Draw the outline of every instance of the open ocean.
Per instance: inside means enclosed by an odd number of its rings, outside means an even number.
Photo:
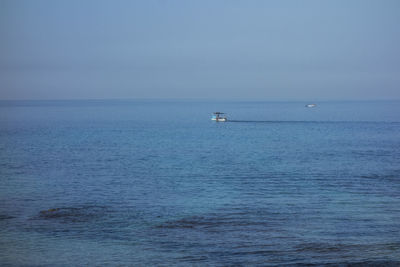
[[[0,101],[0,265],[20,266],[121,265],[148,266],[259,265],[274,266],[291,265],[400,266],[400,101],[362,102],[317,102],[316,108],[305,108],[306,102],[251,102],[119,100],[94,101]],[[210,120],[212,111],[226,112],[231,122],[217,123]]]

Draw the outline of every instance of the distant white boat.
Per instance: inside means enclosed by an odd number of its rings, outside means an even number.
[[[316,107],[316,104],[308,104],[306,105],[305,106],[305,107],[312,108],[312,107]]]
[[[218,112],[214,112],[211,118],[211,120],[218,122],[225,122],[227,121],[227,117],[224,114],[226,113]]]

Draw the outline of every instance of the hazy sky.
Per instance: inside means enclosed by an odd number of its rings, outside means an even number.
[[[400,0],[380,0],[372,1],[364,0],[315,0],[235,1],[209,0],[156,1],[146,0],[138,1],[38,0],[32,1],[0,0],[0,99],[149,98],[224,98],[277,100],[400,99]]]

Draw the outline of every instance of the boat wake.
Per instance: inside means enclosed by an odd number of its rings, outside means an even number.
[[[229,120],[226,122],[233,122],[248,123],[273,123],[278,121],[263,121],[259,120],[261,121],[255,120]]]
[[[227,120],[227,122],[245,123],[317,123],[326,122],[324,121],[282,121],[264,120]]]

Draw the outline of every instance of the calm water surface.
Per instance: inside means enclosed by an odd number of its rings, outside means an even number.
[[[364,265],[369,264],[398,266],[400,262],[400,102],[320,102],[316,108],[305,108],[302,102],[206,102],[184,101],[2,101],[0,105],[0,264],[5,265],[266,265],[338,264],[345,263]],[[210,121],[211,111],[227,112],[232,122],[218,123]]]

